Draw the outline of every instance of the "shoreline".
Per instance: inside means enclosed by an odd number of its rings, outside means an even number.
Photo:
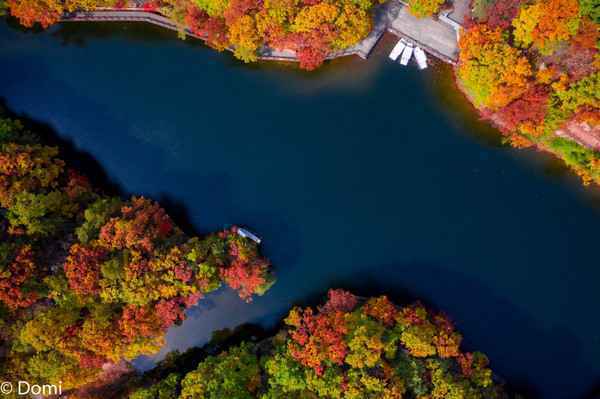
[[[93,11],[81,11],[68,14],[60,20],[60,23],[81,22],[140,22],[149,23],[178,33],[182,32],[187,36],[203,41],[208,46],[207,41],[207,37],[198,35],[186,27],[182,29],[169,18],[155,11],[142,10],[135,8],[114,9],[108,8],[104,8]],[[264,46],[259,50],[258,61],[268,61],[299,62],[299,60],[292,50],[276,50]],[[373,49],[383,35],[384,31],[376,32],[375,44],[366,52],[353,47],[333,53],[327,56],[325,60],[331,60],[348,56],[355,55],[363,59],[367,59]],[[234,48],[228,47],[225,50],[233,53]],[[370,36],[376,31],[371,31]]]
[[[366,60],[387,31],[399,39],[403,38],[422,48],[430,55],[446,63],[456,65],[458,58],[458,52],[454,51],[455,58],[443,53],[442,49],[436,49],[433,44],[424,43],[426,39],[432,39],[423,34],[428,31],[427,23],[437,27],[446,25],[431,18],[418,19],[411,16],[407,22],[406,12],[407,5],[399,0],[389,0],[373,9],[373,27],[367,36],[351,47],[328,54],[324,59],[329,61],[339,58],[354,55]],[[208,36],[195,34],[188,26],[181,26],[160,12],[131,7],[129,8],[100,8],[90,11],[77,11],[66,14],[60,19],[59,23],[72,22],[140,22],[149,23],[202,41],[207,45]],[[300,62],[295,51],[287,49],[277,50],[264,45],[258,49],[257,60],[262,61]],[[233,53],[234,47],[228,47],[224,49]],[[405,33],[398,26],[406,26]],[[411,22],[415,26],[408,26]],[[437,39],[430,42],[436,43]],[[397,23],[403,17],[403,21]],[[420,39],[414,36],[422,36]]]
[[[526,138],[517,133],[513,132],[504,131],[505,128],[495,119],[485,117],[483,111],[477,108],[472,98],[463,86],[458,78],[457,64],[452,67],[452,78],[457,91],[465,97],[472,108],[472,112],[475,112],[479,118],[493,128],[501,139],[504,145],[508,145],[518,150],[529,149],[550,155],[555,159],[561,162],[568,172],[576,177],[585,188],[592,186],[598,186],[596,182],[586,180],[580,171],[568,164],[561,153],[544,144],[542,141],[529,141],[529,145],[521,146],[513,143],[510,139],[516,136]],[[574,142],[581,147],[592,151],[596,151],[595,149],[586,145],[581,142],[576,140],[565,134],[559,134],[563,130],[560,128],[553,132],[554,138],[562,138]]]

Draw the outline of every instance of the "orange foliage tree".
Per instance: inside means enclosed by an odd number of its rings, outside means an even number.
[[[559,42],[567,40],[575,34],[578,30],[580,19],[579,5],[578,0],[538,0],[531,4],[521,7],[519,14],[512,22],[515,29],[514,36],[517,43],[522,47],[528,47],[533,44],[539,50],[544,53],[552,53]]]
[[[100,269],[102,263],[105,259],[106,255],[106,251],[101,248],[91,248],[76,244],[70,247],[70,253],[65,263],[64,268],[65,274],[68,280],[70,288],[79,295],[96,294],[99,292]]]
[[[39,23],[45,28],[58,22],[64,11],[64,3],[60,0],[8,0],[7,3],[9,7],[11,14],[18,19],[25,27],[32,27],[35,23]]]
[[[460,41],[460,56],[458,68],[458,78],[477,107],[484,107],[494,110],[501,108],[522,95],[528,88],[532,71],[528,59],[517,49],[509,45],[504,37],[501,29],[491,29],[482,24],[472,26],[463,34]]]

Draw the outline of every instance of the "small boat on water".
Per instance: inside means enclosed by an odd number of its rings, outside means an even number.
[[[425,53],[420,47],[416,47],[414,50],[414,56],[420,70],[426,69],[428,65],[427,64],[427,57]]]
[[[412,43],[408,43],[403,51],[400,61],[400,65],[406,66],[412,57],[414,46]]]
[[[256,235],[250,231],[246,229],[238,227],[236,231],[238,235],[242,236],[240,237],[248,238],[254,241],[258,244],[262,243],[261,242],[261,239]]]
[[[402,53],[406,46],[406,41],[405,43],[404,39],[400,39],[394,47],[389,55],[389,58],[395,62]]]

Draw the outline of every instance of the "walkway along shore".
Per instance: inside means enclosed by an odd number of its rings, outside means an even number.
[[[432,55],[447,63],[456,64],[458,57],[458,27],[462,21],[458,21],[450,14],[439,19],[428,18],[418,19],[410,14],[407,5],[397,0],[391,0],[375,8],[373,29],[368,36],[356,45],[344,50],[330,54],[326,59],[333,59],[351,55],[356,55],[364,59],[368,57],[380,39],[386,31],[410,41],[419,46]],[[206,40],[206,37],[200,36],[194,33],[189,29],[180,27],[170,19],[155,12],[132,8],[128,9],[99,9],[91,11],[69,13],[63,16],[62,22],[94,21],[135,22],[145,22],[178,32],[182,32],[191,37]],[[291,50],[278,50],[265,47],[259,49],[258,59],[263,60],[296,62],[297,58],[295,52]],[[454,0],[460,6],[469,0]]]

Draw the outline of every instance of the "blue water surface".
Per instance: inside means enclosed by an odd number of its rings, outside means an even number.
[[[98,161],[110,179],[129,193],[140,193],[161,200],[180,221],[187,220],[198,232],[208,232],[230,224],[246,225],[263,237],[263,251],[276,267],[278,281],[271,291],[247,305],[226,290],[218,291],[190,313],[189,320],[168,332],[166,351],[205,343],[215,329],[251,322],[270,327],[294,304],[314,303],[331,287],[345,287],[364,295],[386,294],[399,301],[419,299],[449,314],[464,334],[466,349],[486,351],[496,372],[533,397],[573,399],[587,395],[600,377],[600,263],[597,256],[600,219],[595,191],[581,187],[574,176],[558,169],[548,156],[501,146],[451,86],[447,67],[422,72],[388,62],[384,52],[392,43],[384,42],[369,62],[353,59],[338,61],[311,75],[292,68],[273,65],[247,66],[196,43],[178,41],[172,33],[137,25],[64,25],[42,33],[24,32],[1,22],[0,27],[0,96],[13,111],[47,124],[63,138]]]

